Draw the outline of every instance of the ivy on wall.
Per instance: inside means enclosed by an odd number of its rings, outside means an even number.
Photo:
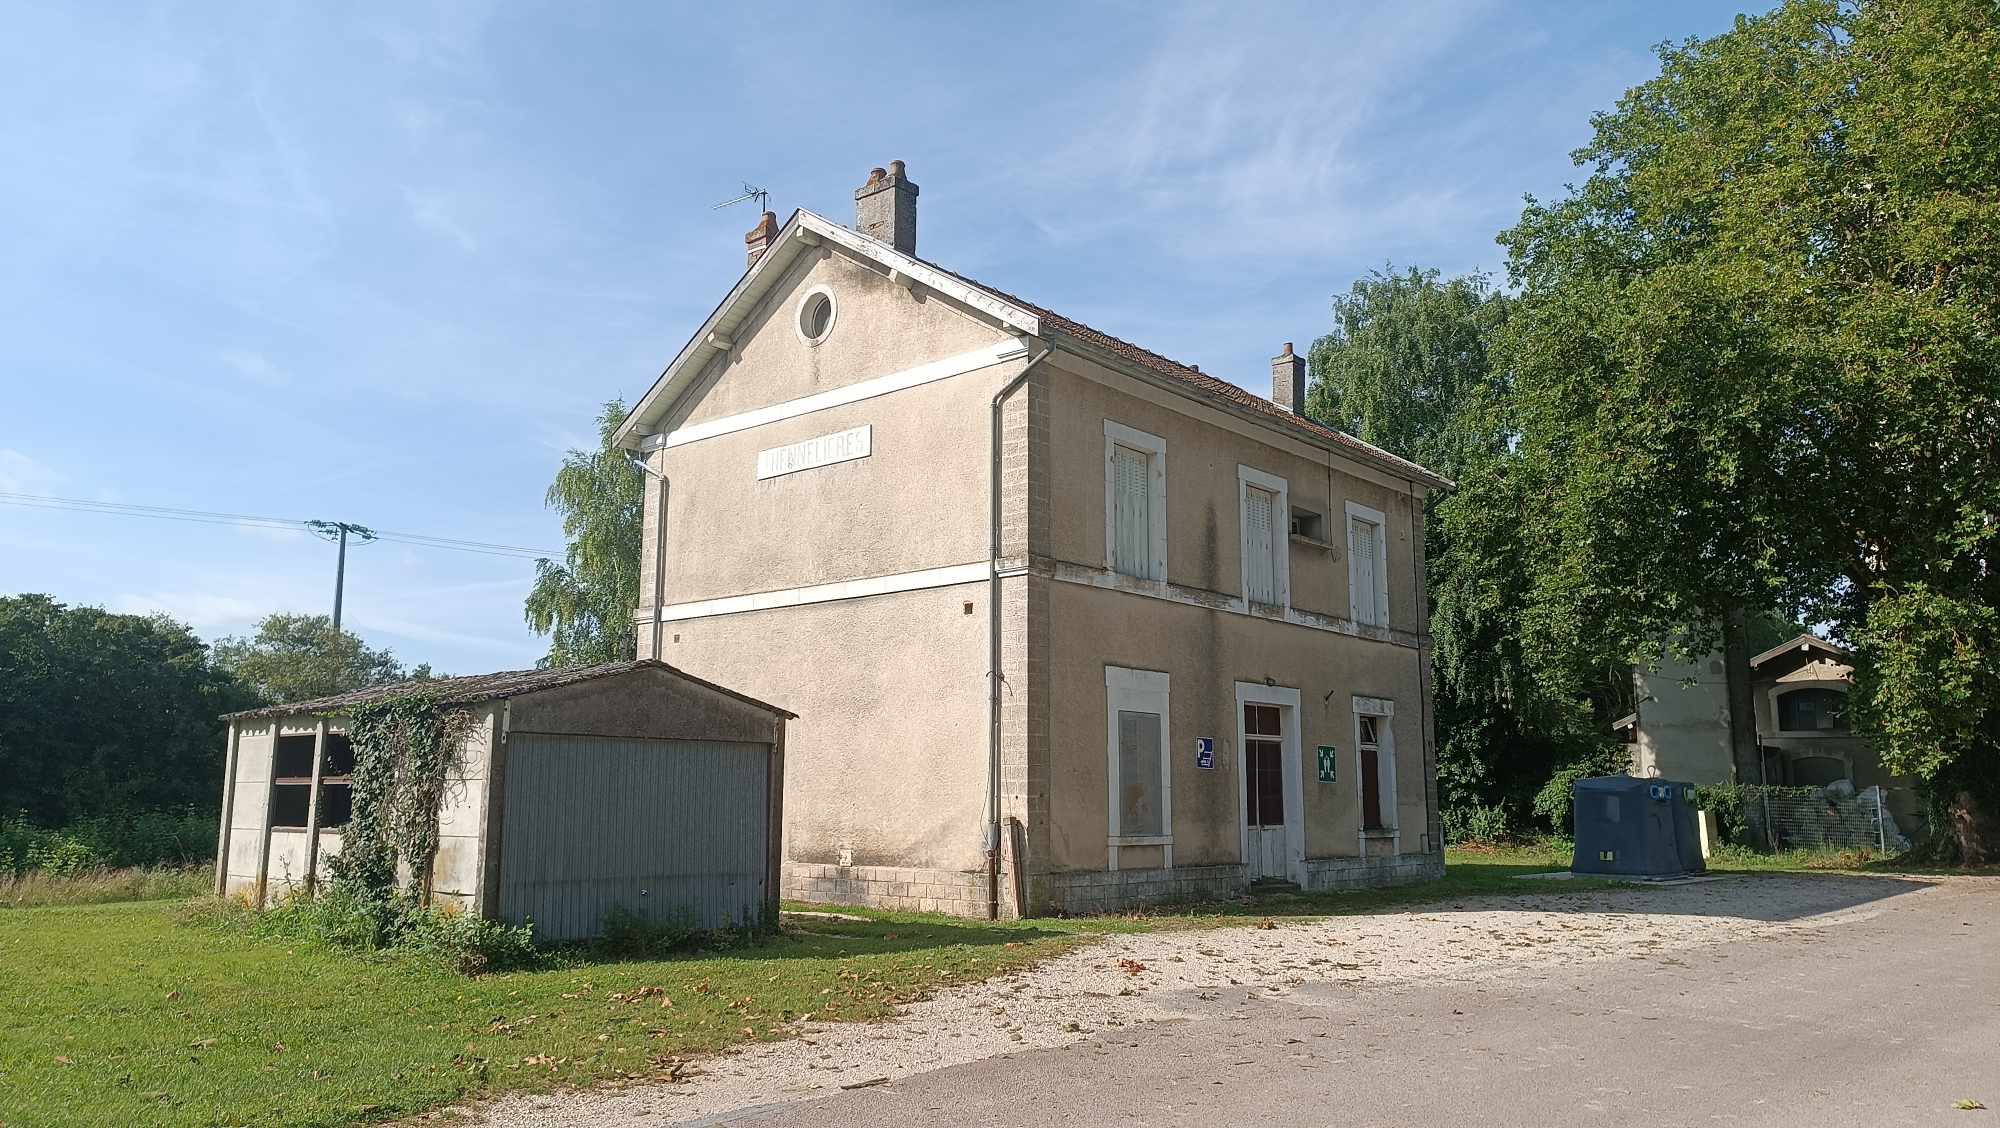
[[[343,832],[341,850],[328,862],[333,881],[345,894],[381,907],[404,891],[410,900],[427,900],[439,836],[439,812],[449,774],[460,765],[461,746],[474,721],[468,710],[450,708],[421,692],[357,706],[350,714],[348,733],[354,756],[351,818]],[[408,890],[398,889],[398,868],[408,868]]]

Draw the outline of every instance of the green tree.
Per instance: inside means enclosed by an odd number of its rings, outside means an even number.
[[[633,657],[636,646],[632,615],[638,605],[642,518],[645,492],[644,475],[611,440],[628,413],[622,401],[613,399],[604,405],[597,420],[601,443],[594,451],[570,450],[545,496],[545,503],[562,513],[567,546],[564,562],[537,561],[535,583],[525,602],[525,619],[533,631],[550,636],[550,649],[542,664],[556,666],[603,663]]]
[[[1506,316],[1507,302],[1481,273],[1442,280],[1438,271],[1412,268],[1400,274],[1392,267],[1356,281],[1348,293],[1333,298],[1333,330],[1313,343],[1309,355],[1314,380],[1307,399],[1308,415],[1450,477],[1457,477],[1471,459],[1493,451],[1496,437],[1489,414],[1475,409],[1477,399],[1492,388],[1495,378],[1487,350]]]
[[[92,607],[69,607],[39,593],[0,598],[0,819],[23,811],[32,822],[52,828],[99,816],[147,811],[216,810],[226,741],[222,713],[253,706],[254,698],[212,660],[208,647],[186,626],[164,616],[116,614]]]
[[[1525,826],[1535,794],[1558,766],[1585,758],[1601,759],[1607,742],[1595,722],[1582,668],[1552,687],[1525,663],[1517,624],[1536,557],[1527,547],[1534,514],[1525,508],[1507,468],[1512,456],[1504,374],[1491,363],[1490,348],[1507,319],[1508,303],[1481,274],[1444,280],[1436,270],[1374,271],[1333,300],[1334,328],[1313,344],[1308,414],[1462,482],[1458,489],[1432,495],[1427,505],[1425,539],[1439,755],[1440,798],[1449,829],[1479,808],[1499,808],[1513,826]]]
[[[2000,796],[2000,702],[1989,666],[2000,572],[1993,566],[2000,486],[2000,12],[1990,0],[1797,0],[1715,38],[1664,45],[1660,73],[1594,120],[1595,138],[1575,155],[1590,176],[1552,204],[1530,201],[1519,224],[1502,236],[1518,295],[1497,349],[1516,382],[1521,489],[1542,520],[1542,554],[1522,622],[1531,660],[1560,665],[1589,650],[1641,658],[1663,636],[1701,650],[1763,606],[1825,624],[1857,645],[1858,710],[1879,732],[1886,763],[1926,781],[1936,802],[1944,841],[1969,859],[1994,848],[1990,814]]]
[[[368,686],[405,680],[406,672],[390,650],[369,648],[355,633],[335,629],[328,615],[273,613],[261,621],[251,637],[224,637],[215,644],[215,660],[266,703],[294,702],[343,693]]]

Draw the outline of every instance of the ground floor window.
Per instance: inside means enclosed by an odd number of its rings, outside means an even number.
[[[1396,796],[1397,792],[1395,754],[1392,728],[1393,702],[1383,698],[1355,697],[1354,704],[1356,722],[1355,739],[1361,827],[1363,832],[1393,832],[1396,828]]]
[[[1171,848],[1171,778],[1168,729],[1168,674],[1108,666],[1106,670],[1109,865],[1116,869],[1118,846],[1155,845]]]

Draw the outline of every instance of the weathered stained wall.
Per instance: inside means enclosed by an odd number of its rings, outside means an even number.
[[[1168,672],[1175,867],[1240,862],[1242,780],[1237,771],[1236,681],[1298,689],[1301,718],[1301,787],[1307,859],[1359,855],[1360,805],[1352,696],[1380,697],[1395,702],[1396,814],[1401,853],[1425,853],[1427,826],[1424,720],[1417,650],[1387,643],[1338,637],[1267,619],[1058,582],[1050,585],[1051,621],[1058,625],[1052,647],[1050,834],[1052,868],[1101,870],[1107,864],[1108,780],[1105,665]],[[1317,783],[1314,749],[1327,744],[1340,750],[1336,784]],[[1215,769],[1197,769],[1193,753],[1196,736],[1215,739]],[[1121,869],[1158,864],[1144,848],[1123,847]]]
[[[224,800],[232,810],[224,894],[256,903],[262,874],[264,904],[273,903],[305,885],[309,872],[322,884],[328,876],[328,861],[342,846],[340,829],[321,829],[316,860],[309,866],[308,835],[304,828],[266,827],[273,748],[272,731],[288,736],[313,734],[319,723],[317,716],[297,715],[237,722],[240,734],[233,799]],[[433,875],[433,894],[442,903],[455,903],[476,912],[481,884],[481,845],[494,708],[478,707],[456,763],[447,773],[444,797],[440,807],[440,844]],[[345,718],[330,718],[328,732],[345,733]]]
[[[1292,606],[1346,620],[1350,613],[1345,504],[1350,500],[1382,512],[1387,526],[1387,572],[1391,630],[1414,633],[1423,625],[1416,595],[1421,544],[1421,501],[1412,502],[1411,487],[1321,450],[1147,386],[1071,357],[1059,356],[1051,419],[1052,551],[1059,560],[1101,569],[1106,566],[1104,511],[1104,423],[1107,419],[1166,439],[1167,519],[1167,582],[1234,597],[1242,594],[1242,557],[1239,520],[1238,465],[1287,479],[1290,506],[1319,513],[1332,550],[1289,539]]]
[[[980,818],[986,775],[985,584],[969,584],[670,623],[664,639],[666,660],[692,673],[783,705],[800,716],[788,723],[783,857],[794,865],[909,868],[950,872],[977,871],[983,864]]]
[[[1727,783],[1733,779],[1733,763],[1730,749],[1726,675],[1720,655],[1710,655],[1687,663],[1664,656],[1656,670],[1635,670],[1634,677],[1639,724],[1633,753],[1635,774],[1701,784]]]
[[[669,605],[983,560],[986,551],[987,401],[1022,366],[1016,359],[979,371],[656,451],[650,464],[668,480],[667,526],[670,545],[699,547],[698,551],[669,551],[663,588]],[[686,421],[701,422],[883,377],[1009,340],[1006,335],[920,290],[914,295],[837,252],[806,258],[791,287],[774,291],[763,316],[740,332],[728,363],[710,374]],[[866,457],[761,480],[755,478],[758,452],[864,425],[872,427],[872,453]],[[798,301],[816,286],[827,286],[837,304],[836,324],[823,343],[807,347],[793,329]],[[649,476],[642,549],[641,604],[651,607],[659,479]],[[889,323],[896,332],[871,331]]]

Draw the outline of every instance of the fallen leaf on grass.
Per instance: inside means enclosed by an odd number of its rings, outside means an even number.
[[[56,1063],[67,1066],[75,1064],[69,1056],[58,1055],[53,1058]]]
[[[1260,930],[1275,930],[1277,926],[1272,918],[1267,917],[1260,920],[1255,927]]]
[[[1146,965],[1137,960],[1129,958],[1120,958],[1117,962],[1117,966],[1131,976],[1136,976],[1146,970]]]

